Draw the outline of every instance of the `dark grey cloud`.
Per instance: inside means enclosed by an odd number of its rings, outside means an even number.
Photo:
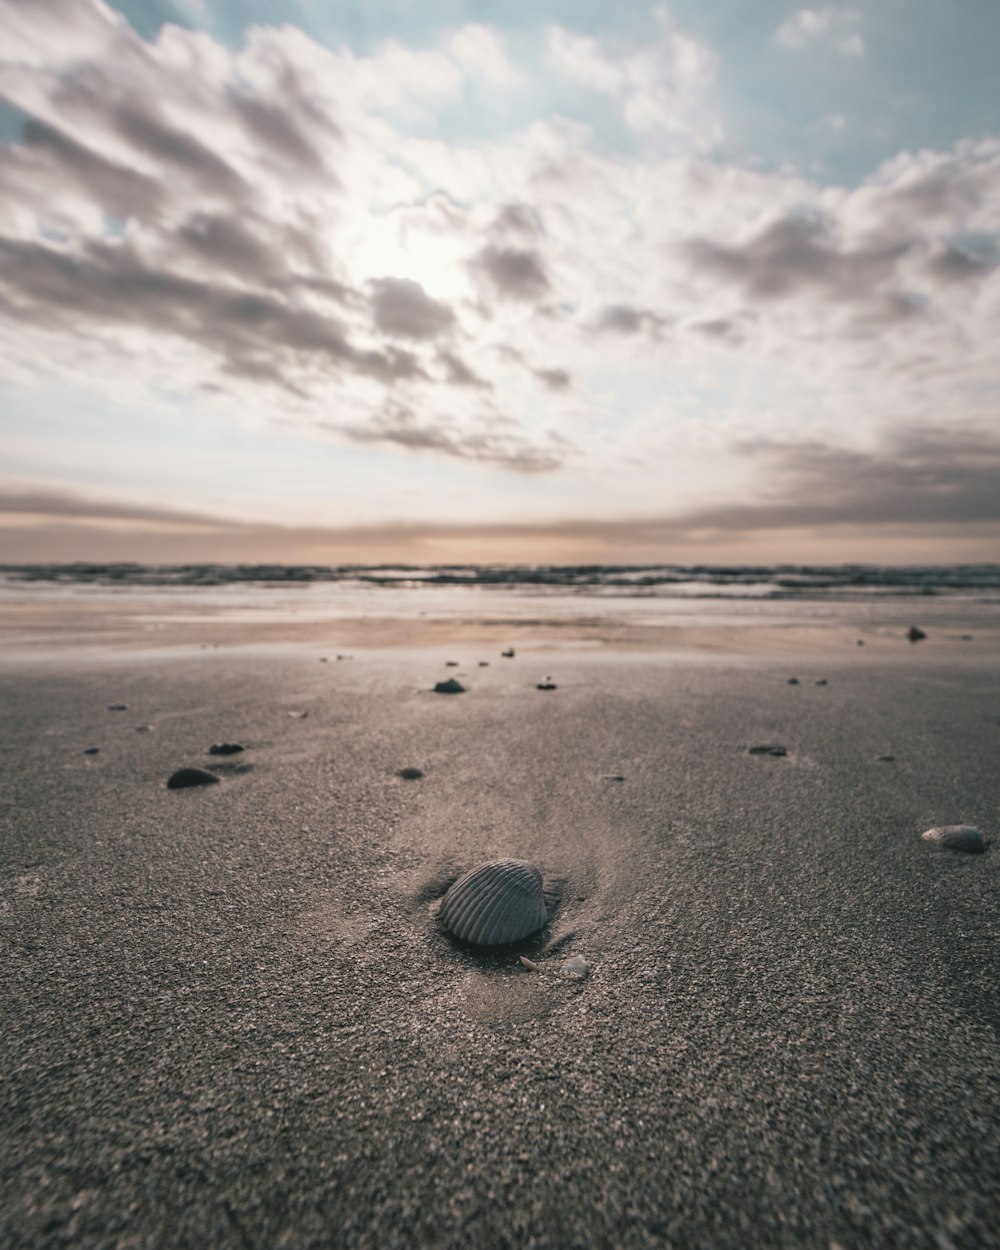
[[[450,329],[456,319],[449,308],[428,296],[420,284],[411,280],[388,277],[373,282],[372,310],[376,326],[386,335],[417,340],[435,338]]]
[[[425,376],[413,353],[399,350],[359,350],[350,343],[342,325],[331,316],[267,293],[244,290],[149,267],[126,243],[93,242],[75,255],[36,243],[0,238],[0,256],[7,299],[23,318],[45,327],[75,328],[80,314],[111,324],[140,324],[158,333],[172,333],[216,354],[229,369],[284,383],[283,355],[299,353],[320,357],[345,370],[357,372],[385,383]]]
[[[656,334],[663,330],[667,324],[666,320],[656,313],[646,309],[639,309],[623,305],[610,305],[603,310],[596,323],[596,329],[604,331],[610,331],[625,334],[636,334],[642,332]]]
[[[492,390],[492,383],[477,374],[457,355],[448,351],[442,350],[437,353],[438,362],[445,368],[447,380],[450,384]]]
[[[176,238],[187,250],[196,254],[203,262],[248,279],[260,280],[282,273],[286,267],[283,256],[237,218],[214,213],[196,212],[188,217],[176,232]]]
[[[337,186],[338,180],[329,165],[330,147],[342,141],[342,134],[334,122],[313,106],[290,67],[286,67],[281,77],[281,106],[244,92],[233,93],[230,98],[234,109],[251,139],[257,146],[265,148],[273,160],[281,166],[295,168],[310,175],[322,173],[326,182]]]
[[[573,448],[558,435],[549,435],[545,445],[526,440],[509,420],[495,416],[487,417],[478,428],[467,428],[444,416],[417,415],[408,407],[394,403],[362,426],[329,426],[359,442],[386,442],[410,449],[440,452],[459,458],[498,465],[505,469],[528,474],[553,471],[561,467]]]
[[[744,453],[765,462],[772,488],[768,497],[759,502],[708,509],[683,518],[690,526],[726,529],[781,529],[850,524],[871,525],[941,523],[961,524],[1000,521],[1000,435],[977,429],[927,430],[909,429],[897,432],[874,452],[840,448],[817,442],[782,444],[767,442],[745,446]]]
[[[152,156],[192,178],[202,191],[227,200],[242,200],[250,198],[250,187],[232,166],[193,135],[174,128],[145,109],[130,104],[120,106],[113,111],[112,120],[117,132],[135,148]]]
[[[22,146],[9,149],[0,158],[4,164],[11,164],[21,176],[41,174],[52,190],[64,194],[68,185],[74,185],[110,213],[122,217],[135,216],[154,221],[163,208],[163,188],[157,180],[113,161],[74,139],[59,128],[31,117],[24,127]]]
[[[485,275],[497,293],[506,298],[524,301],[534,301],[542,298],[548,293],[550,284],[540,257],[535,250],[502,247],[490,245],[481,250],[473,259],[473,269]]]
[[[838,299],[851,300],[893,279],[899,260],[911,249],[908,241],[851,250],[840,247],[828,223],[817,217],[792,217],[775,221],[743,244],[729,245],[702,238],[687,241],[681,250],[695,269],[737,285],[755,300],[781,300],[807,290]]]
[[[238,523],[199,513],[83,497],[68,492],[52,490],[38,491],[0,490],[0,514],[21,515],[37,515],[58,518],[88,520],[126,520],[202,527],[231,526]]]
[[[567,390],[572,382],[571,376],[566,370],[559,368],[536,368],[531,371],[548,388],[555,391]]]

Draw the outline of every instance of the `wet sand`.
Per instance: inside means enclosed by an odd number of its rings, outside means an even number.
[[[990,1247],[1000,1245],[1000,979],[997,962],[1000,813],[1000,653],[980,640],[881,641],[855,650],[846,634],[823,649],[554,649],[540,637],[508,661],[468,633],[465,647],[363,648],[339,663],[331,645],[9,650],[0,669],[4,776],[0,940],[3,1181],[0,1241],[12,1247],[821,1247]],[[435,924],[435,904],[451,879],[481,859],[529,858],[542,868],[555,913],[549,928],[514,951],[481,954],[452,943]],[[993,844],[984,856],[940,852],[918,838],[931,824],[977,823]],[[166,778],[184,765],[216,769],[221,784],[171,792]],[[593,965],[586,982],[563,982],[551,970],[576,953]],[[462,696],[434,696],[429,687],[453,675],[469,688]],[[223,740],[247,749],[223,760],[206,751]],[[785,757],[749,755],[749,746],[784,744]],[[543,964],[541,974],[523,969],[517,950]]]

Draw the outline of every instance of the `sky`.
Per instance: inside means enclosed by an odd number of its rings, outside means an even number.
[[[923,563],[1000,560],[1000,10],[994,0],[887,0],[806,7],[780,0],[536,0],[0,0],[0,561],[689,563]]]

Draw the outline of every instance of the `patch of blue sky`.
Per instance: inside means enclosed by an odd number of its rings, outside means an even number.
[[[1000,94],[996,89],[996,49],[1000,41],[1000,5],[988,0],[886,0],[878,5],[797,3],[786,0],[673,0],[667,6],[678,28],[707,44],[719,57],[718,90],[725,116],[727,143],[720,156],[771,169],[787,165],[843,185],[856,185],[883,161],[903,150],[950,147],[961,138],[1000,134]],[[553,0],[538,6],[502,0],[113,0],[114,6],[148,39],[167,21],[205,29],[233,48],[242,46],[248,26],[293,24],[329,46],[343,45],[362,55],[392,39],[417,49],[436,46],[445,32],[474,21],[493,26],[508,43],[512,60],[530,81],[520,90],[472,89],[471,96],[393,117],[398,124],[454,142],[499,138],[553,112],[591,125],[597,142],[612,150],[631,151],[635,142],[609,100],[561,82],[545,67],[546,30],[553,23],[606,40],[609,52],[621,54],[647,45],[656,32],[655,5],[647,1]],[[831,34],[820,34],[794,49],[779,45],[774,36],[781,24],[803,7],[847,12],[850,31],[863,40],[863,55],[845,53]]]
[[[0,99],[0,143],[9,145],[21,141],[25,124],[29,116],[22,110]]]

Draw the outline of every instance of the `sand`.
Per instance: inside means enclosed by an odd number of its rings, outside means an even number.
[[[8,651],[0,668],[4,778],[0,925],[2,1192],[0,1242],[7,1247],[820,1247],[990,1247],[1000,1245],[1000,919],[1000,652],[972,641],[855,647],[845,631],[803,651],[560,649],[519,636],[513,661],[471,632],[464,647],[363,648],[338,664],[337,645],[104,647]],[[549,930],[516,948],[543,966],[530,973],[511,951],[483,954],[455,946],[435,924],[435,900],[464,868],[503,855],[537,862],[559,907]],[[939,851],[919,839],[930,825],[977,823],[994,845],[981,857]],[[170,792],[165,780],[183,766],[214,768],[221,784]],[[587,981],[561,981],[551,970],[578,953],[592,965]],[[469,690],[442,698],[429,688],[455,675]],[[206,754],[219,741],[247,747],[227,760]],[[747,753],[765,742],[786,746],[784,758]]]

